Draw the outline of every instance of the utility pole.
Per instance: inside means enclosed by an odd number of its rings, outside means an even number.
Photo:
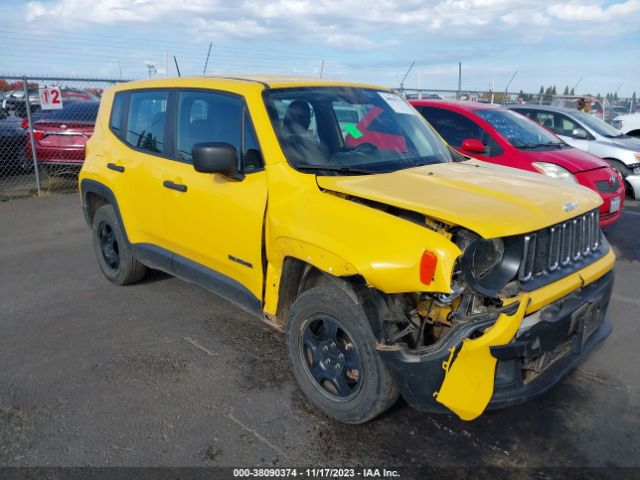
[[[458,81],[458,86],[456,96],[456,100],[459,100],[461,96],[461,84],[462,72],[461,67],[462,63],[460,62],[459,62]]]
[[[320,74],[320,78],[324,77],[323,76],[324,64],[324,59],[322,59],[321,63]]]

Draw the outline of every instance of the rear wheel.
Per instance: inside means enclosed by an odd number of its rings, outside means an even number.
[[[359,424],[372,419],[389,408],[398,399],[398,390],[375,347],[376,341],[364,311],[347,293],[334,286],[317,286],[303,293],[292,305],[287,324],[287,347],[294,375],[300,387],[310,401],[328,415],[346,423]]]
[[[92,224],[93,240],[94,249],[100,269],[106,278],[114,283],[121,285],[133,283],[142,279],[146,272],[146,267],[133,257],[132,253],[126,242],[120,225],[116,217],[114,209],[111,205],[104,205],[95,212]]]

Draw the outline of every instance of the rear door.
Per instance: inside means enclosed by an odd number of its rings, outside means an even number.
[[[165,231],[164,216],[162,210],[162,170],[166,155],[166,114],[170,94],[168,90],[139,90],[117,94],[115,99],[110,122],[112,131],[122,142],[115,142],[104,165],[112,178],[121,213],[129,239],[133,243],[167,247]]]
[[[162,180],[165,186],[163,190],[163,203],[171,248],[176,254],[174,261],[178,275],[181,269],[187,269],[185,276],[203,276],[216,277],[222,284],[229,285],[231,280],[231,296],[242,290],[237,284],[248,290],[258,299],[262,299],[263,265],[263,223],[267,199],[267,187],[260,149],[250,117],[242,97],[225,93],[202,90],[180,90],[177,95],[175,106],[175,160],[166,163]],[[193,144],[202,142],[223,142],[233,145],[238,153],[239,170],[245,172],[242,180],[228,178],[221,175],[195,172],[191,154]],[[228,292],[222,292],[223,296],[230,296]]]

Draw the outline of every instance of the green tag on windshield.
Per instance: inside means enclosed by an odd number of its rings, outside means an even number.
[[[356,125],[357,124],[350,123],[349,124],[345,124],[344,129],[345,127],[346,132],[351,135],[354,139],[357,139],[363,136],[363,133],[359,131],[359,130]]]

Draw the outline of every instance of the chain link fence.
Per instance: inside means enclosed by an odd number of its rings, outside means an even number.
[[[106,87],[128,80],[113,79],[34,76],[24,77],[0,75],[0,201],[59,192],[71,192],[76,190],[78,173],[84,160],[86,140],[92,135],[101,94]],[[491,103],[524,103],[551,104],[561,96],[549,93],[499,92],[458,90],[401,89],[401,93],[408,99],[455,99]],[[635,99],[595,99],[589,95],[595,106],[601,101],[602,118],[609,122],[613,116],[624,113],[640,111]]]
[[[122,80],[79,78],[47,77],[6,77],[0,77],[0,83],[5,89],[0,92],[0,201],[32,196],[76,191],[77,185],[77,176],[84,160],[86,142],[93,133],[101,94],[104,89]]]

